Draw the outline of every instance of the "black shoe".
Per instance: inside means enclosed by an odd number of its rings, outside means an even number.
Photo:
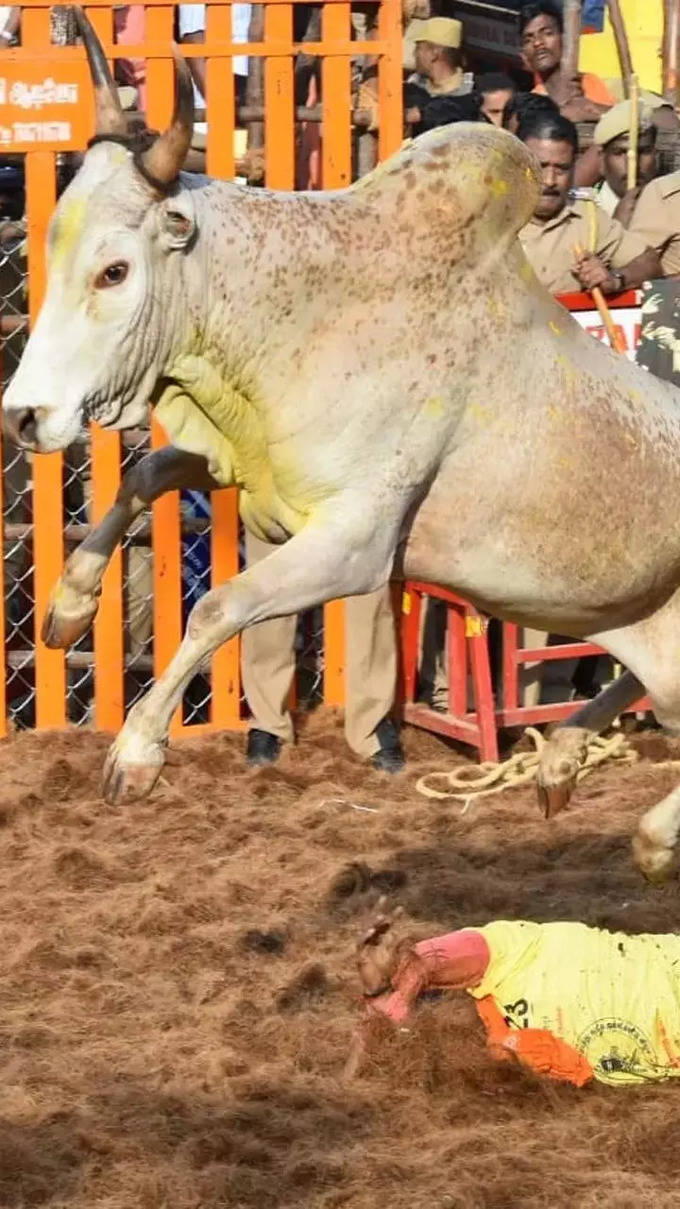
[[[279,757],[281,742],[277,736],[269,732],[255,728],[249,731],[246,752],[246,763],[251,766],[263,766],[275,763]]]
[[[380,744],[380,748],[372,757],[372,765],[377,770],[393,774],[400,772],[404,767],[405,759],[397,728],[392,718],[386,716],[375,729],[375,734]]]

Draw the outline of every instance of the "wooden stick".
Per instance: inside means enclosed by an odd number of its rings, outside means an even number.
[[[593,287],[590,291],[608,336],[611,347],[618,353],[625,353],[627,349],[623,340],[613,321],[612,316],[600,287]],[[574,247],[574,252],[578,259],[584,255],[583,246],[577,243]]]
[[[578,69],[580,36],[581,30],[582,0],[565,0],[563,10],[563,50],[561,64],[563,74],[568,78],[572,78]]]
[[[665,99],[675,107],[678,101],[678,87],[679,83],[678,62],[678,56],[680,32],[680,0],[664,0],[663,67],[663,94]]]
[[[624,94],[627,99],[630,95],[630,80],[633,72],[632,61],[625,23],[619,0],[608,0],[609,15],[615,40],[621,68]]]
[[[638,144],[639,134],[639,87],[637,74],[633,73],[630,79],[630,98],[631,114],[629,134],[629,143],[627,155],[627,186],[629,190],[635,188],[637,181]]]

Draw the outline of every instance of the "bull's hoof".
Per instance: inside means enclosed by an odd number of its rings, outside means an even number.
[[[547,786],[537,782],[537,792],[539,805],[543,812],[544,816],[547,820],[553,819],[567,808],[575,786],[575,777],[567,782],[557,785]]]
[[[98,599],[93,596],[82,596],[72,588],[60,582],[53,591],[42,623],[41,636],[43,643],[48,647],[54,649],[68,649],[78,641],[90,628],[98,609]]]
[[[665,883],[672,877],[674,861],[674,850],[654,839],[652,835],[640,828],[632,841],[633,858],[638,869],[647,881],[655,885],[660,885]]]
[[[558,727],[550,737],[543,748],[540,757],[537,784],[538,799],[546,819],[552,819],[567,808],[577,783],[578,772],[586,757],[589,733],[582,728],[570,727]]]
[[[78,618],[59,616],[53,607],[50,607],[44,617],[41,632],[42,641],[50,649],[67,649],[74,645],[90,629],[96,612],[96,608],[86,616]]]
[[[111,805],[125,805],[148,796],[156,783],[164,763],[163,749],[159,744],[153,743],[145,744],[135,743],[134,759],[126,754],[119,738],[109,751],[104,768],[102,784],[102,793],[106,802]]]

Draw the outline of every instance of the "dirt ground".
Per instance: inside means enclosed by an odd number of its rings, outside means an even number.
[[[241,737],[225,736],[184,744],[172,752],[165,782],[147,802],[118,811],[102,804],[97,788],[107,737],[80,732],[18,735],[0,744],[0,1207],[64,1209],[331,1209],[535,1209],[546,1206],[576,1209],[663,1209],[680,1204],[680,1085],[649,1089],[570,1088],[548,1083],[487,1057],[473,1007],[461,994],[422,1007],[409,1034],[376,1027],[366,1069],[349,1088],[340,1076],[359,1005],[352,950],[381,892],[403,905],[415,935],[427,935],[496,918],[573,919],[634,931],[680,929],[679,885],[646,886],[630,864],[629,838],[637,816],[679,780],[680,771],[654,766],[680,750],[655,734],[636,739],[645,757],[636,767],[606,767],[583,784],[574,809],[549,825],[540,818],[531,792],[520,790],[460,817],[460,806],[426,801],[413,788],[419,773],[462,759],[430,735],[406,731],[409,772],[393,780],[368,770],[345,749],[338,719],[318,714],[275,770],[244,771]]]

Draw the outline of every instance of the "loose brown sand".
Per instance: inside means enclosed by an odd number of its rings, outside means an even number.
[[[340,1077],[358,1007],[352,949],[381,892],[402,903],[417,935],[497,918],[572,919],[634,931],[680,929],[678,883],[661,890],[646,886],[631,865],[628,840],[640,812],[670,789],[679,772],[653,766],[680,749],[653,734],[637,740],[646,757],[637,767],[605,767],[583,785],[574,810],[549,825],[541,819],[530,791],[517,791],[460,817],[459,806],[425,801],[413,789],[418,773],[462,759],[431,736],[406,731],[409,773],[393,780],[368,770],[346,751],[338,719],[318,715],[275,770],[244,771],[241,737],[224,736],[184,745],[172,752],[165,783],[148,802],[117,810],[102,804],[97,787],[108,738],[82,732],[22,734],[0,745],[0,1207],[66,1209],[331,1209],[533,1209],[548,1206],[582,1209],[664,1209],[680,1205],[680,1086],[625,1090],[559,1087],[487,1058],[472,1004],[461,994],[422,1007],[409,1034],[376,1025],[367,1068],[349,1089]]]

